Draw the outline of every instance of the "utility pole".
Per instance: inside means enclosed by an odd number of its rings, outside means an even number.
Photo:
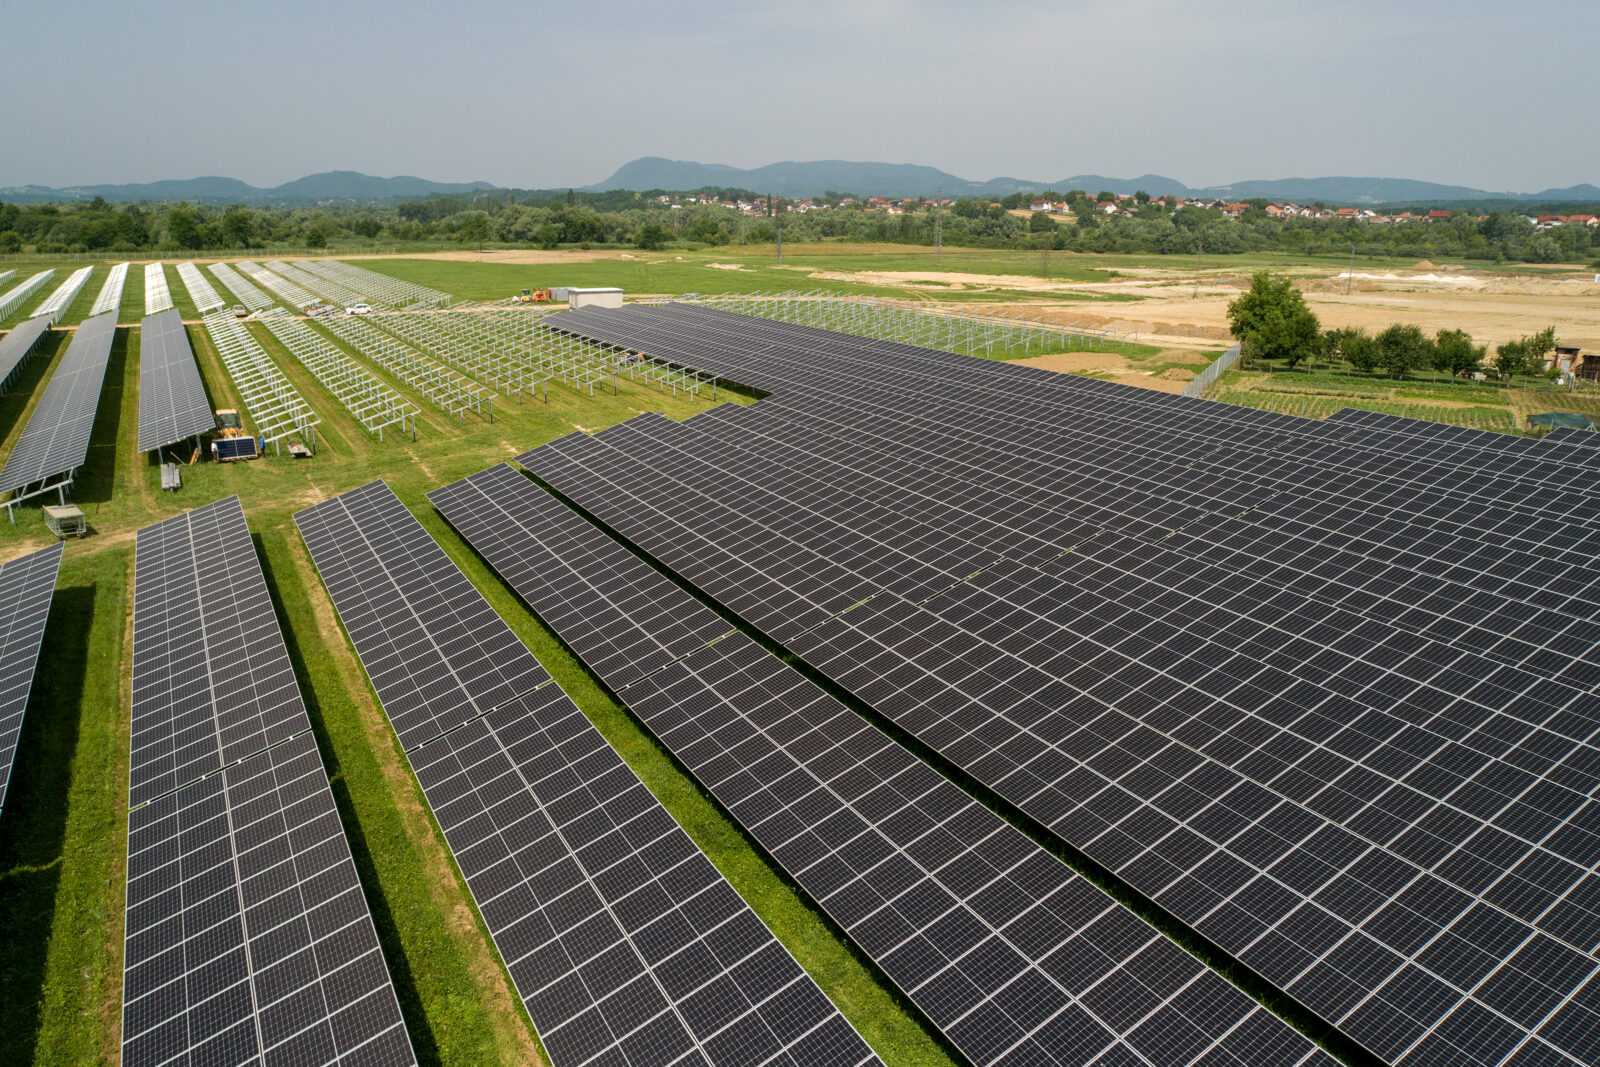
[[[781,208],[775,204],[772,209],[775,223],[776,259],[778,265],[782,264]],[[771,203],[771,199],[769,195],[769,203]]]
[[[934,215],[934,239],[936,254],[936,265],[942,266],[942,217],[939,210],[942,199],[942,181],[938,186],[937,198],[933,207]]]
[[[1198,299],[1201,267],[1201,258],[1203,251],[1203,239],[1197,236],[1197,251],[1196,270],[1193,299]]]

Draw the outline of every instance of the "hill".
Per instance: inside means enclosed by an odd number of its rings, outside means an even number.
[[[258,188],[237,179],[213,176],[135,184],[115,184],[54,188],[32,185],[0,189],[0,199],[19,203],[68,202],[93,199],[96,195],[113,202],[162,201],[188,201],[194,203],[243,203],[271,205],[342,202],[347,203],[375,203],[440,194],[445,195],[496,189],[488,182],[444,183],[408,176],[381,178],[350,171],[330,171],[301,178],[272,188]]]
[[[1000,177],[977,182],[927,166],[833,160],[803,162],[785,161],[747,170],[724,165],[646,157],[626,163],[608,178],[585,189],[591,192],[656,189],[682,191],[708,187],[745,188],[787,197],[815,197],[831,191],[891,197],[934,196],[941,188],[947,197],[1002,196],[1017,192],[1077,189],[1129,194],[1142,190],[1151,194],[1239,199],[1256,197],[1355,204],[1468,200],[1589,201],[1600,199],[1600,188],[1587,184],[1532,193],[1492,192],[1469,187],[1387,177],[1330,177],[1248,180],[1221,186],[1193,187],[1163,175],[1147,174],[1132,178],[1117,178],[1094,174],[1080,174],[1049,181]]]

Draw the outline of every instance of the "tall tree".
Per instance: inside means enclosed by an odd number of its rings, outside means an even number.
[[[197,249],[201,247],[201,236],[197,217],[193,209],[184,204],[180,204],[169,211],[167,218],[168,233],[172,243],[181,249]]]
[[[1322,340],[1318,320],[1288,278],[1262,271],[1253,276],[1251,289],[1229,304],[1228,315],[1231,332],[1241,343],[1243,354],[1250,359],[1282,359],[1291,369],[1322,351]]]
[[[1481,364],[1487,353],[1487,346],[1474,345],[1470,336],[1461,329],[1439,330],[1433,345],[1433,366],[1438,370],[1449,373],[1452,378],[1464,375],[1468,376],[1481,370]]]
[[[1517,374],[1525,372],[1528,368],[1528,338],[1523,338],[1515,341],[1509,341],[1498,346],[1494,363],[1497,372],[1503,380],[1509,380]]]
[[[1433,359],[1432,342],[1417,325],[1396,323],[1381,331],[1375,339],[1383,364],[1395,378],[1404,378],[1408,372],[1429,367]]]
[[[222,219],[222,233],[227,246],[237,248],[246,248],[251,246],[254,238],[254,221],[249,211],[240,205],[229,209]]]

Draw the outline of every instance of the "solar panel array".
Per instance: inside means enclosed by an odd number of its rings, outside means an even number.
[[[122,1061],[128,1067],[175,1063],[390,1065],[416,1062],[238,497],[232,497],[142,529],[136,539],[133,635],[133,690]]]
[[[0,321],[5,320],[33,293],[49,281],[54,276],[54,269],[37,272],[25,281],[19,284],[0,297]]]
[[[227,264],[218,262],[210,265],[210,270],[239,301],[250,311],[259,311],[273,306],[274,302],[273,298],[254,285]]]
[[[295,265],[306,271],[342,284],[366,295],[371,301],[399,308],[447,305],[450,300],[449,294],[336,260],[301,260]]]
[[[385,484],[374,482],[296,514],[296,523],[546,1049],[555,1064],[854,1064],[878,1062],[872,1052]]]
[[[186,288],[197,311],[203,315],[223,307],[226,303],[210,284],[194,263],[190,261],[177,264],[177,270]]]
[[[90,311],[91,317],[110,311],[119,310],[130,264],[120,263],[111,267],[106,280]]]
[[[174,306],[163,264],[159,262],[145,264],[144,273],[144,287],[145,315],[149,317],[170,309]]]
[[[34,318],[18,325],[0,339],[0,393],[9,384],[11,377],[33,352],[53,324],[48,318]]]
[[[26,710],[61,560],[64,553],[64,542],[58,542],[45,548],[11,560],[0,566],[0,813],[3,809],[23,720]]]
[[[138,428],[138,447],[142,453],[213,431],[217,426],[184,324],[178,311],[170,309],[143,319],[140,331],[140,406]]]
[[[301,308],[318,303],[317,298],[299,286],[251,261],[239,261],[238,270],[249,276],[253,281],[266,288],[279,298],[297,308]]]
[[[885,736],[520,474],[501,464],[429,494],[432,501],[492,565],[962,1052],[973,1064],[1113,1062],[1235,1064],[1333,1062],[1305,1039]]]
[[[76,299],[93,271],[93,267],[83,267],[76,271],[66,279],[31,313],[30,317],[45,317],[54,322],[65,312]]]
[[[117,313],[111,312],[80,323],[45,392],[31,414],[23,432],[0,471],[0,492],[16,491],[58,475],[69,475],[84,463],[117,324]]]
[[[536,474],[1075,848],[1080,849],[1390,1063],[1591,1063],[1600,1060],[1600,815],[1599,680],[1592,633],[1599,512],[1591,487],[1598,454],[1580,445],[1520,442],[1367,414],[1317,422],[680,305],[560,313],[545,321],[589,338],[700,368],[775,393],[752,407],[714,409],[681,425],[646,415],[594,436],[574,435],[518,458]]]

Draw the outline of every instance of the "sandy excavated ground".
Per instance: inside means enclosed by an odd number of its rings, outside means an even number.
[[[1395,322],[1415,323],[1429,332],[1459,327],[1490,346],[1554,325],[1561,342],[1600,350],[1600,285],[1594,284],[1592,272],[1559,276],[1521,276],[1453,270],[1425,272],[1451,280],[1430,280],[1409,272],[1395,272],[1394,279],[1354,278],[1347,295],[1343,271],[1300,278],[1300,288],[1324,327],[1359,326],[1375,331]],[[1137,332],[1141,342],[1176,347],[1214,347],[1219,342],[1228,343],[1227,306],[1249,282],[1242,276],[1213,276],[1200,281],[1137,279],[1123,291],[1138,291],[1141,301],[1114,305],[994,305],[997,312]],[[1124,283],[1114,282],[1092,286],[1100,290]],[[1468,275],[1470,284],[1456,280]]]
[[[1057,353],[1010,361],[1064,373],[1094,374],[1124,383],[1169,392],[1181,392],[1183,386],[1210,362],[1206,356],[1193,351],[1165,349],[1157,355],[1141,361],[1129,361],[1118,353],[1074,352]],[[1185,363],[1189,369],[1172,367],[1158,372],[1142,368],[1173,363]]]

